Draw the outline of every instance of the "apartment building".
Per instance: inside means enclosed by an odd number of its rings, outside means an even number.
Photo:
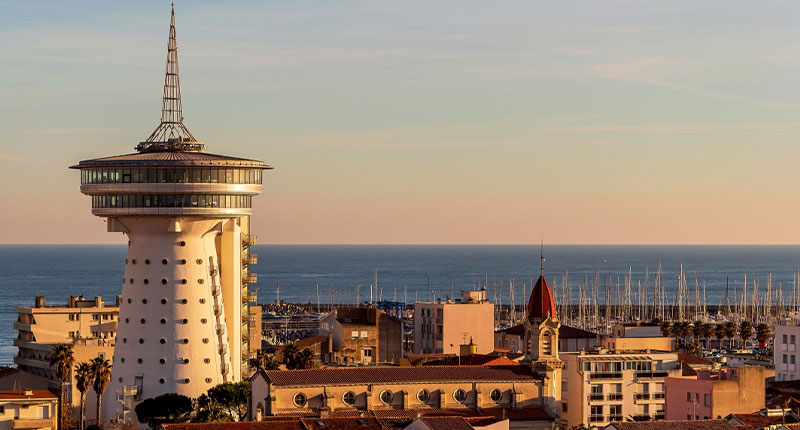
[[[112,359],[117,328],[120,299],[119,295],[113,305],[106,304],[100,296],[89,300],[82,296],[71,296],[66,305],[47,305],[44,296],[36,296],[33,306],[18,306],[13,309],[18,314],[18,318],[14,323],[14,328],[19,332],[13,342],[19,351],[13,360],[19,369],[48,379],[50,388],[57,390],[59,386],[54,368],[49,361],[53,345],[64,343],[72,345],[75,363],[88,361],[98,356]],[[73,381],[69,395],[73,405],[73,416],[78,417],[80,395]],[[94,391],[90,390],[87,394],[87,416],[93,416],[96,403]]]
[[[358,364],[393,363],[398,362],[402,356],[402,322],[388,314],[373,307],[339,307],[324,317],[320,323],[320,336],[330,336],[333,357],[326,360],[339,364]]]
[[[562,421],[567,428],[580,425],[601,427],[611,422],[624,420],[629,418],[658,420],[665,418],[665,378],[670,375],[675,376],[680,375],[680,366],[676,353],[668,352],[636,351],[612,351],[600,348],[574,353],[562,353],[560,357],[565,363],[563,374],[562,399]]]
[[[477,346],[477,354],[488,354],[494,350],[494,306],[487,300],[486,289],[472,291],[462,291],[462,299],[431,302],[419,302],[414,304],[414,354],[420,354],[443,353],[458,354],[460,345],[472,342]]]
[[[800,380],[800,368],[797,361],[798,351],[797,343],[800,338],[800,327],[797,320],[786,320],[774,326],[774,349],[775,381],[781,381]]]
[[[584,349],[589,349],[599,345],[602,337],[595,333],[577,328],[564,325],[561,325],[559,331],[559,352],[578,352]],[[524,345],[523,342],[525,330],[524,324],[517,325],[494,332],[495,349],[507,348],[509,353],[522,353]]]
[[[750,413],[761,410],[765,405],[765,369],[761,366],[748,366],[737,368],[724,368],[714,375],[708,371],[699,371],[693,375],[665,378],[666,396],[666,420],[706,420],[724,417],[733,413]]]

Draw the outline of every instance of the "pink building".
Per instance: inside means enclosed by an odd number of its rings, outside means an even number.
[[[667,420],[704,420],[722,418],[732,413],[747,413],[757,411],[765,407],[765,369],[761,366],[748,366],[737,368],[725,368],[716,374],[712,374],[708,371],[693,372],[691,369],[687,369],[691,375],[665,378],[665,390],[666,396],[665,411]]]

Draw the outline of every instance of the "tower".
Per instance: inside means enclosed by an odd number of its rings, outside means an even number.
[[[544,257],[542,253],[542,272],[531,292],[527,307],[527,314],[523,324],[525,331],[524,346],[525,358],[536,372],[544,377],[542,394],[544,403],[554,417],[561,417],[561,370],[564,364],[559,358],[558,350],[559,344],[559,330],[561,325],[557,317],[555,305],[552,292],[543,274],[543,267]]]
[[[161,120],[155,131],[130,154],[85,160],[72,167],[81,171],[81,193],[91,196],[92,214],[106,218],[108,232],[121,232],[129,238],[113,361],[112,379],[108,387],[103,414],[105,418],[124,418],[135,402],[170,392],[196,397],[218,383],[240,381],[247,368],[249,332],[249,285],[256,281],[256,274],[249,271],[256,258],[249,250],[256,241],[250,230],[251,200],[262,191],[262,172],[271,167],[260,161],[207,153],[204,144],[196,140],[183,123],[174,14],[174,7],[171,16]]]

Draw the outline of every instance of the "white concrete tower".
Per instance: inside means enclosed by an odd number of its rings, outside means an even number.
[[[171,17],[161,122],[148,139],[137,146],[135,153],[81,161],[75,168],[81,170],[81,193],[91,196],[93,215],[106,218],[108,232],[123,232],[129,239],[113,362],[113,374],[104,403],[104,418],[132,419],[130,412],[137,401],[172,391],[195,398],[214,385],[228,381],[240,381],[247,370],[249,286],[257,277],[247,269],[256,259],[249,251],[256,238],[250,232],[251,198],[262,191],[262,171],[271,167],[259,161],[206,153],[204,144],[195,140],[183,123],[173,8]]]

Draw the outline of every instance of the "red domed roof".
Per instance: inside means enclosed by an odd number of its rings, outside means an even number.
[[[556,310],[551,289],[543,275],[538,278],[538,279],[531,293],[527,309],[529,318],[533,318],[544,319],[548,317],[556,318]]]

